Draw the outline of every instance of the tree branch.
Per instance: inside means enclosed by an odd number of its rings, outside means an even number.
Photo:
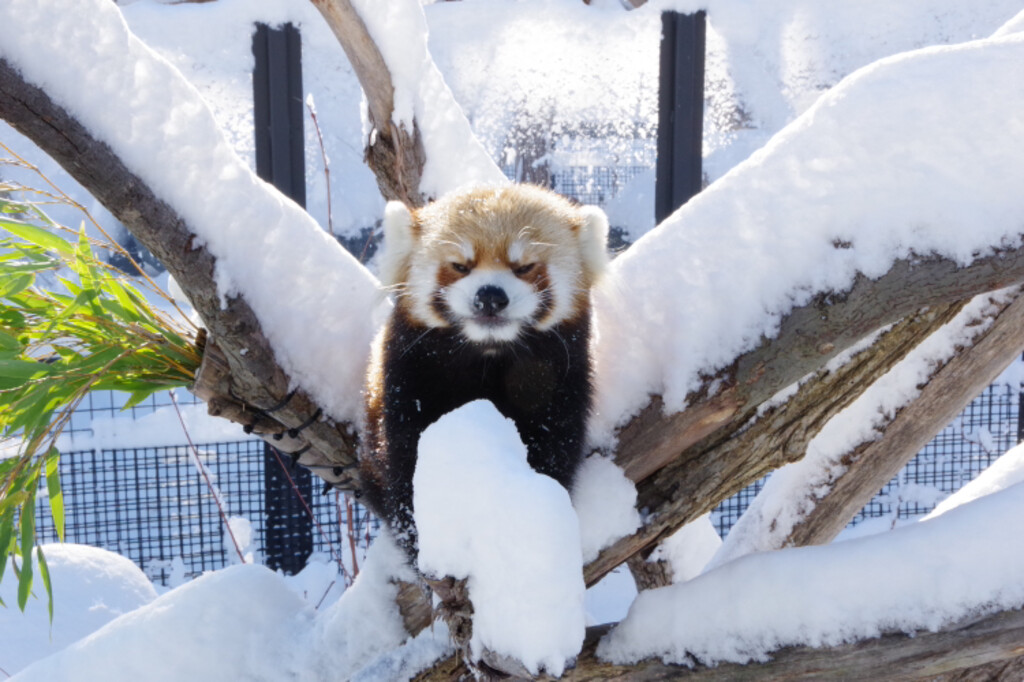
[[[947,259],[934,257],[897,261],[889,272],[875,281],[859,275],[849,292],[820,293],[810,303],[793,309],[783,321],[777,335],[737,358],[729,368],[705,380],[704,389],[689,397],[690,406],[682,412],[665,415],[659,398],[654,397],[649,406],[620,430],[615,457],[630,478],[638,483],[640,505],[649,507],[651,520],[634,535],[623,538],[601,552],[585,569],[587,584],[592,584],[637,552],[643,551],[786,461],[781,457],[766,462],[767,451],[735,448],[728,441],[749,423],[762,403],[798,380],[820,370],[838,354],[872,332],[927,307],[944,307],[979,294],[1024,281],[1024,249],[1001,251],[962,267]],[[813,419],[818,428],[849,403],[829,398]],[[847,398],[856,397],[874,381],[878,374],[866,373],[845,389]],[[904,353],[929,334],[917,325],[907,328],[911,345],[901,344]],[[802,450],[791,448],[789,458],[802,457]],[[711,386],[717,383],[725,388],[711,394]]]
[[[570,682],[625,680],[640,682],[663,680],[680,680],[738,682],[753,680],[760,682],[803,680],[886,680],[892,682],[905,682],[913,680],[970,679],[970,672],[975,669],[997,674],[1004,670],[1019,670],[1020,657],[1024,656],[1024,611],[1013,610],[966,621],[935,632],[920,632],[912,636],[897,634],[827,648],[791,647],[775,652],[768,663],[722,664],[713,667],[699,666],[692,668],[650,660],[633,665],[613,665],[596,658],[597,643],[613,626],[588,627],[586,642],[574,668],[566,672],[560,679]],[[413,678],[417,682],[457,679],[468,671],[453,656]]]
[[[1024,350],[1024,296],[1018,294],[995,318],[987,330],[967,348],[949,360],[928,380],[915,400],[898,411],[885,428],[883,436],[878,440],[858,446],[842,459],[846,470],[832,485],[830,491],[815,503],[813,509],[783,538],[781,546],[797,546],[829,543],[881,488],[941,430],[947,425]]]
[[[403,125],[395,125],[392,117],[394,109],[394,86],[388,66],[358,13],[349,0],[311,0],[338,39],[355,72],[366,97],[368,112],[373,131],[364,151],[364,159],[376,176],[382,195],[389,200],[399,200],[411,207],[421,206],[426,201],[420,189],[420,181],[425,161],[425,154],[418,126],[414,124],[411,132]]]
[[[0,116],[51,156],[112,213],[164,265],[186,293],[222,353],[225,370],[221,385],[223,402],[251,410],[251,406],[266,408],[280,404],[289,392],[289,379],[280,367],[254,313],[242,296],[232,297],[222,306],[214,277],[215,259],[197,240],[194,232],[175,209],[165,203],[104,143],[97,140],[76,119],[36,86],[27,82],[13,66],[0,57]],[[303,456],[303,463],[324,466],[316,472],[343,488],[355,487],[348,468],[355,464],[355,434],[350,425],[314,420],[301,434],[316,450]],[[319,407],[300,389],[273,416],[285,429],[308,423]]]

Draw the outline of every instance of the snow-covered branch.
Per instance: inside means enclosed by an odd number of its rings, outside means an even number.
[[[479,142],[427,50],[426,21],[421,4],[415,0],[398,0],[385,4],[364,0],[311,0],[337,37],[355,71],[364,92],[367,108],[365,160],[376,175],[382,193],[388,200],[400,200],[410,206],[419,206],[429,199],[471,183],[503,183],[507,180]]]
[[[53,2],[7,2],[0,10],[0,115],[58,161],[160,259],[188,295],[231,370],[225,397],[264,409],[281,404],[292,389],[300,389],[273,415],[289,429],[311,422],[303,433],[319,452],[305,461],[344,467],[354,461],[352,428],[361,410],[360,383],[372,328],[372,309],[378,300],[374,278],[320,229],[302,209],[260,180],[230,148],[199,95],[180,73],[130,34],[114,4],[103,2],[72,5]],[[56,70],[37,59],[40,49],[93,56],[61,61]],[[347,481],[348,473],[325,470],[333,480]],[[333,419],[314,419],[320,413]]]

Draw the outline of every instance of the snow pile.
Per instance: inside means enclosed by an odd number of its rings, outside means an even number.
[[[640,524],[640,517],[636,509],[637,492],[634,484],[610,458],[594,455],[583,462],[576,474],[571,495],[573,506],[579,518],[583,557],[585,563],[597,557],[600,550],[636,530]]]
[[[615,425],[645,405],[649,394],[663,395],[667,412],[684,408],[686,394],[699,386],[701,372],[713,372],[775,333],[783,315],[818,292],[847,290],[858,272],[874,278],[888,271],[894,259],[934,253],[964,264],[992,252],[993,245],[1019,245],[1024,211],[1024,165],[1024,132],[1017,112],[1024,109],[1024,36],[1016,34],[1003,38],[923,50],[880,61],[844,80],[759,152],[704,191],[613,262],[605,285],[597,290],[598,357],[596,415],[592,429],[596,438],[609,438]]]
[[[579,652],[585,632],[584,589],[578,520],[565,489],[549,477],[536,474],[526,461],[526,450],[513,423],[503,417],[489,401],[476,401],[453,411],[428,428],[421,436],[414,485],[414,508],[419,537],[419,568],[427,575],[468,578],[469,594],[474,606],[472,646],[473,655],[480,656],[484,648],[522,662],[533,674],[542,669],[560,676],[567,662]]]
[[[895,631],[935,630],[963,618],[1024,606],[1024,543],[1019,542],[1018,531],[1024,521],[1024,485],[1019,484],[951,511],[938,518],[905,527],[889,533],[827,546],[796,548],[744,557],[686,583],[640,593],[626,619],[599,644],[599,657],[618,663],[631,663],[651,656],[678,664],[764,661],[772,650],[791,645],[829,646]]]
[[[16,675],[19,680],[75,680],[105,682],[241,679],[270,682],[285,679],[340,679],[389,680],[404,679],[449,651],[445,628],[428,630],[399,650],[407,636],[394,602],[395,590],[391,577],[411,578],[402,555],[390,542],[376,542],[357,581],[337,600],[314,609],[334,589],[324,585],[324,565],[314,563],[298,576],[284,577],[258,565],[240,565],[211,572],[157,597],[148,581],[131,562],[104,550],[70,545],[44,547],[53,575],[56,602],[52,645],[48,641],[45,605],[33,603],[24,615],[14,609],[0,610],[0,666],[12,674],[33,660],[43,658]],[[4,580],[2,597],[9,604],[7,591],[16,589],[16,581]]]
[[[708,513],[685,525],[660,544],[650,556],[649,561],[667,561],[672,569],[672,583],[685,582],[700,574],[710,562],[722,545],[722,541],[715,528]]]
[[[93,680],[188,679],[204,680],[227,679],[284,679],[295,667],[295,642],[283,626],[296,630],[307,627],[310,615],[304,611],[304,602],[287,588],[279,577],[262,566],[239,565],[202,576],[113,621],[89,637],[24,670],[18,679],[32,680],[89,679]]]
[[[922,521],[938,517],[960,506],[978,499],[1024,482],[1024,445],[1019,445],[1002,455],[978,476],[937,505],[934,510],[924,517]]]
[[[244,293],[290,379],[307,390],[335,418],[356,421],[362,405],[358,390],[372,333],[372,310],[377,302],[374,279],[300,208],[257,178],[231,148],[199,94],[174,67],[130,34],[116,5],[106,0],[11,0],[0,5],[0,55],[18,67],[26,77],[75,114],[93,135],[106,143],[164,200],[177,209],[217,261],[215,277],[222,300]],[[76,59],[38,59],[40,53],[74,54]],[[113,102],[118,115],[110,115]]]
[[[71,544],[47,544],[42,547],[51,576],[54,602],[54,616],[51,628],[46,603],[47,599],[39,575],[38,566],[34,567],[36,599],[30,599],[23,614],[17,608],[17,581],[9,565],[4,579],[0,584],[0,597],[7,608],[0,607],[0,667],[12,674],[34,661],[61,650],[119,616],[142,607],[158,596],[153,586],[137,566],[128,559],[97,548]]]

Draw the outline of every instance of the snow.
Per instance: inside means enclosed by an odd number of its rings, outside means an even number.
[[[47,607],[47,599],[40,580],[38,566],[34,567],[36,598],[30,599],[23,614],[17,611],[17,581],[8,567],[5,580],[0,583],[0,598],[7,607],[0,609],[0,667],[12,674],[32,662],[61,650],[119,616],[139,608],[154,600],[157,595],[153,585],[131,560],[97,548],[71,544],[47,544],[42,547],[52,581],[54,605],[53,623],[51,627]]]
[[[471,650],[478,658],[485,649],[519,660],[534,674],[543,669],[557,677],[582,646],[585,626],[584,591],[579,523],[566,490],[552,478],[535,473],[526,460],[526,450],[513,423],[502,416],[489,401],[475,401],[447,414],[422,433],[414,481],[414,514],[419,535],[419,569],[426,575],[466,578],[474,608]]]
[[[375,0],[356,0],[351,4],[359,13],[388,66],[395,89],[393,123],[412,131],[414,120],[422,136],[426,162],[421,179],[421,191],[435,199],[445,193],[467,185],[505,183],[507,179],[475,137],[468,121],[430,55],[427,45],[427,22],[419,0],[398,0],[383,4]],[[372,131],[366,135],[372,140]]]
[[[236,442],[254,438],[245,433],[241,426],[221,418],[210,416],[204,404],[179,404],[180,416],[173,406],[158,407],[151,413],[135,418],[116,416],[95,415],[90,422],[91,433],[87,431],[65,432],[58,441],[58,447],[63,451],[120,448],[152,447],[182,444],[188,437],[194,443]]]
[[[640,517],[636,509],[637,492],[635,486],[610,458],[594,455],[584,461],[576,475],[571,495],[573,506],[579,518],[583,557],[585,563],[595,558],[600,550],[622,537],[630,534],[640,526]]]
[[[672,583],[686,582],[703,572],[722,545],[722,541],[715,529],[709,513],[685,525],[660,544],[650,556],[649,561],[667,561],[672,569]]]
[[[953,510],[940,517],[875,536],[826,546],[794,548],[743,557],[690,581],[640,593],[628,616],[599,645],[598,656],[617,663],[631,663],[649,656],[680,664],[765,661],[772,650],[791,645],[827,646],[877,636],[889,631],[912,633],[921,630],[935,630],[964,618],[1024,606],[1024,547],[1016,533],[1024,519],[1024,485],[1019,484]]]
[[[937,505],[933,511],[924,517],[922,521],[938,517],[960,506],[978,499],[1024,482],[1024,446],[1019,445],[1003,454],[981,474]]]
[[[324,565],[314,562],[298,576],[286,577],[250,563],[211,572],[157,597],[150,583],[131,562],[104,550],[71,545],[43,547],[53,572],[56,599],[53,644],[48,646],[45,604],[31,604],[26,615],[7,609],[0,613],[0,631],[3,635],[0,664],[18,680],[75,680],[108,682],[243,679],[269,682],[284,679],[360,679],[362,669],[379,670],[406,638],[394,600],[395,589],[390,577],[410,578],[399,551],[388,542],[377,542],[368,556],[365,569],[350,589],[332,603],[323,598]],[[446,634],[427,631],[412,645],[408,658],[423,665],[448,652]],[[25,663],[51,652],[57,652],[17,672]],[[16,581],[4,581],[4,590],[14,590]],[[361,679],[408,679],[398,676],[365,678]]]

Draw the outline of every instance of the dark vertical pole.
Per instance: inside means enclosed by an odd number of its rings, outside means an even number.
[[[303,111],[301,56],[301,40],[298,30],[290,23],[277,30],[264,24],[257,24],[253,40],[253,50],[255,58],[254,83],[254,117],[256,140],[256,173],[301,205],[305,205]]]
[[[1018,387],[1018,412],[1017,435],[1017,443],[1019,444],[1024,441],[1024,392]],[[1021,361],[1024,361],[1024,355],[1022,355]]]
[[[298,30],[290,23],[277,30],[258,23],[252,40],[255,59],[254,81],[254,113],[257,174],[301,205],[305,205],[303,106],[301,62],[301,42]],[[297,468],[293,471],[294,490],[283,473],[269,445],[264,445],[264,501],[265,523],[264,550],[267,566],[292,574],[301,570],[312,551],[312,523],[296,495],[312,496],[312,479],[308,470]]]
[[[666,12],[662,14],[662,38],[660,54],[659,113],[655,203],[655,217],[658,224],[702,189],[702,156],[705,44],[706,24],[704,11],[693,14]]]

